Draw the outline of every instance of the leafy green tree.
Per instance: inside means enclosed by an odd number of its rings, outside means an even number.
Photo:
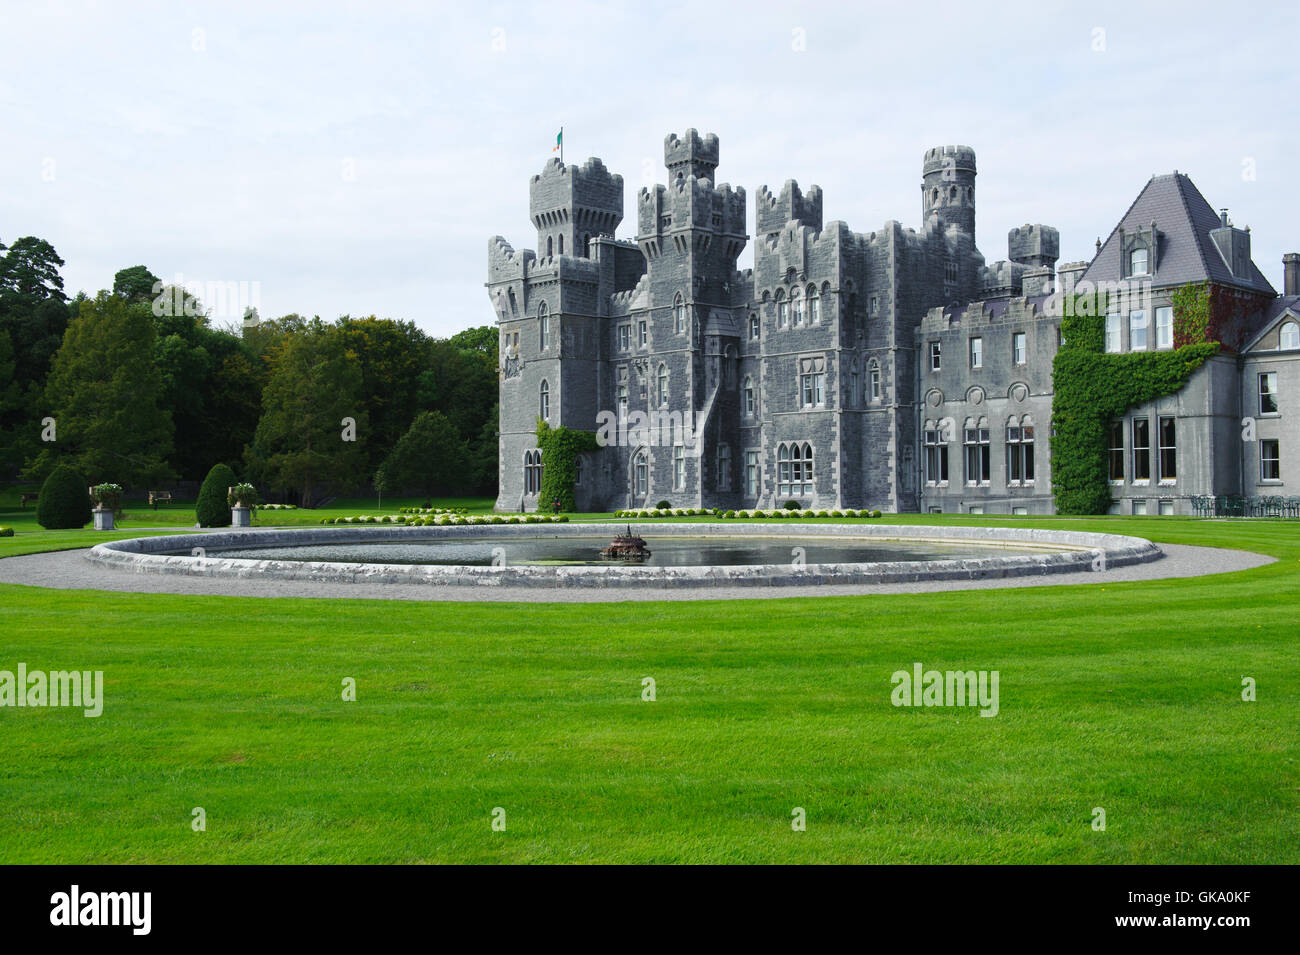
[[[272,370],[263,395],[262,412],[247,459],[253,473],[275,488],[300,490],[302,507],[311,507],[321,486],[353,489],[365,479],[366,463],[365,447],[367,420],[361,395],[362,377],[359,361],[347,352],[337,330],[317,319],[296,333],[286,334],[271,355]],[[349,429],[344,419],[353,419]]]
[[[171,474],[166,462],[172,443],[172,416],[160,406],[161,381],[154,359],[154,326],[148,310],[102,291],[93,301],[82,302],[78,316],[69,324],[63,343],[55,357],[46,390],[46,404],[56,421],[56,441],[45,445],[27,470],[32,477],[46,476],[56,463],[68,463],[95,484],[106,481],[137,485],[156,481]]]
[[[219,462],[210,469],[201,486],[196,503],[196,520],[201,527],[228,527],[232,522],[231,510],[228,501],[228,489],[236,485],[238,481],[234,471],[228,466]]]
[[[465,443],[449,420],[441,412],[421,412],[415,419],[408,430],[398,441],[376,475],[376,487],[381,479],[391,489],[418,488],[426,498],[441,489],[459,489],[459,483],[465,474],[467,451]]]
[[[9,332],[16,362],[16,376],[25,394],[36,395],[49,372],[53,356],[60,346],[70,317],[59,269],[64,263],[49,243],[34,237],[24,237],[16,240],[4,255],[0,255],[0,329]]]
[[[337,332],[348,353],[356,357],[362,374],[362,394],[369,424],[367,445],[369,449],[368,470],[375,468],[408,428],[417,410],[417,396],[420,373],[425,366],[429,339],[412,323],[370,317],[357,319],[345,316],[337,322]]]
[[[68,466],[58,466],[53,469],[42,485],[37,506],[37,521],[44,529],[79,529],[91,520],[91,509],[87,482],[79,472]]]
[[[116,295],[134,303],[152,302],[156,295],[155,287],[160,281],[149,269],[141,264],[118,271],[115,275],[112,292]]]
[[[29,416],[25,413],[21,387],[16,377],[16,363],[9,333],[0,328],[0,479],[8,478],[15,471],[22,459],[22,426]]]

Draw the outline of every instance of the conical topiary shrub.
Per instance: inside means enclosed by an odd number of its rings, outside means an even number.
[[[40,491],[37,509],[37,520],[44,529],[80,529],[91,520],[91,509],[86,481],[72,468],[65,466],[57,466],[46,479]]]
[[[239,483],[233,470],[225,464],[217,464],[212,467],[201,486],[196,504],[196,520],[201,527],[223,527],[230,526],[232,522],[231,510],[228,501],[228,489]]]

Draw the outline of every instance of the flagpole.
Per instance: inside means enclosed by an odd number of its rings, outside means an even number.
[[[564,162],[564,154],[563,131],[563,126],[561,126],[560,133],[560,147],[561,157],[560,155],[562,166]]]

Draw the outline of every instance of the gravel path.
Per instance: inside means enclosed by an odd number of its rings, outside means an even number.
[[[1161,544],[1165,557],[1153,562],[1099,572],[1066,573],[998,579],[976,582],[959,580],[848,586],[844,585],[761,587],[713,587],[697,589],[599,589],[545,590],[533,588],[450,587],[368,583],[348,584],[274,580],[232,579],[128,573],[93,564],[85,558],[85,549],[0,558],[0,582],[60,589],[84,589],[116,592],[284,597],[386,599],[448,601],[592,602],[751,599],[931,592],[1051,586],[1181,578],[1248,570],[1275,562],[1274,557],[1240,550]]]

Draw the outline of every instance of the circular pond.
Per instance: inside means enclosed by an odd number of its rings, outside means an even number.
[[[640,562],[601,559],[599,553],[625,524],[497,525],[429,527],[336,527],[244,530],[117,541],[98,545],[88,553],[92,561],[132,572],[326,581],[492,586],[564,587],[789,585],[875,583],[947,579],[976,579],[1103,569],[1158,559],[1162,554],[1156,546],[1140,538],[1011,527],[932,527],[856,524],[781,525],[731,522],[723,524],[633,524],[631,533],[643,537],[652,554]]]

